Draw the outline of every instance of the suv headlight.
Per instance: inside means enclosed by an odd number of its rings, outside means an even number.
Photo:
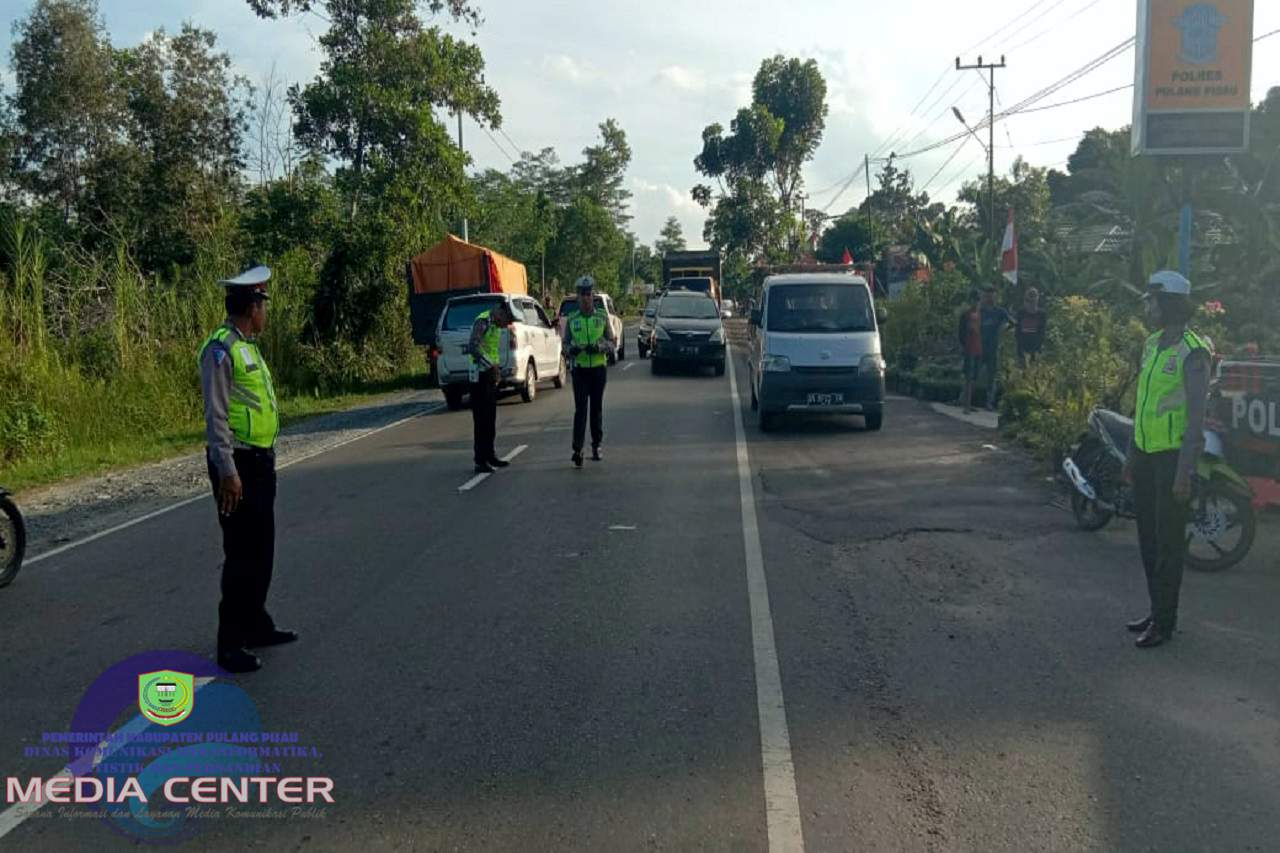
[[[775,356],[767,355],[762,357],[761,366],[761,371],[766,373],[773,372],[790,372],[791,368],[791,364],[788,357],[782,356]]]
[[[657,326],[654,330],[653,334],[656,339],[668,341],[671,340],[670,336],[663,327]]]
[[[725,339],[723,326],[713,331],[709,339],[710,343],[720,344],[724,343]]]
[[[886,367],[886,363],[880,354],[864,355],[859,363],[859,374],[866,376],[875,376],[884,374]]]

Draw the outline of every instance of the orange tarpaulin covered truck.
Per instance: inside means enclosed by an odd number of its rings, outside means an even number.
[[[481,293],[502,293],[526,295],[528,291],[526,269],[522,264],[484,247],[468,243],[451,235],[405,264],[413,339],[416,344],[434,348],[438,322],[450,298]]]

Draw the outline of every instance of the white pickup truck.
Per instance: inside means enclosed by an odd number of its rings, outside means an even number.
[[[501,294],[480,294],[451,299],[441,316],[437,329],[438,358],[436,363],[440,387],[450,410],[462,409],[471,377],[471,359],[468,349],[472,327],[477,316],[503,302],[510,305],[514,319],[512,326],[503,332],[500,341],[502,379],[500,388],[518,388],[525,403],[535,400],[538,382],[551,380],[555,388],[562,388],[567,380],[567,367],[561,353],[561,340],[549,318],[535,300],[525,296]]]

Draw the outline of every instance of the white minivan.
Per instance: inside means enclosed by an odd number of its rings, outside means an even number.
[[[472,327],[477,316],[504,301],[511,307],[514,322],[501,336],[501,388],[517,388],[525,402],[533,402],[539,381],[552,381],[555,388],[562,388],[567,380],[567,368],[561,353],[561,341],[547,315],[535,300],[521,295],[481,294],[450,299],[437,327],[437,345],[440,352],[436,362],[439,383],[449,408],[455,411],[463,407],[471,376],[471,360],[468,349]]]
[[[761,431],[771,430],[777,416],[787,413],[862,415],[869,430],[878,430],[882,427],[885,391],[885,362],[882,355],[878,313],[867,280],[850,273],[814,272],[766,277],[756,308],[751,313],[751,346],[748,354],[752,408],[757,411]]]

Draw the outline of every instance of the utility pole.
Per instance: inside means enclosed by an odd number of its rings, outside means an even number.
[[[873,228],[873,222],[871,196],[872,197],[870,163],[870,157],[868,153],[864,157],[864,172],[866,184],[866,220],[868,241],[870,241]]]
[[[465,153],[463,145],[463,118],[461,109],[457,109],[458,131],[458,148]],[[464,242],[469,242],[469,237],[468,220],[464,212],[462,223],[462,238]]]
[[[980,73],[985,70],[989,72],[989,134],[988,157],[989,161],[988,190],[990,232],[994,239],[996,231],[996,219],[994,189],[994,120],[995,98],[995,70],[1007,68],[1005,58],[1002,54],[999,63],[984,63],[982,56],[979,56],[976,64],[962,66],[960,57],[956,57],[956,70],[976,70]]]

